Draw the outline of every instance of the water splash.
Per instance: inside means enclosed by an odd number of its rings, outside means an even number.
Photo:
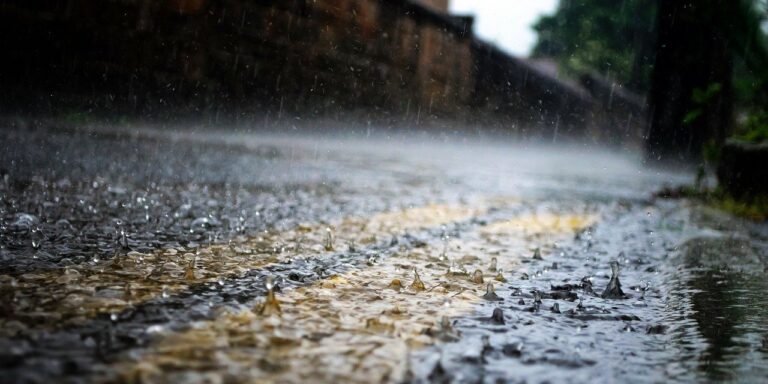
[[[261,303],[257,305],[256,311],[259,315],[264,316],[280,315],[282,312],[280,305],[275,295],[275,288],[276,286],[274,280],[271,276],[268,276],[265,281],[264,285],[267,290],[267,295],[265,300]]]
[[[326,227],[326,235],[324,247],[325,251],[326,251],[330,252],[335,250],[334,245],[335,239],[333,231],[331,227]]]
[[[503,299],[496,294],[494,288],[493,283],[489,282],[486,287],[486,293],[481,297],[484,299],[490,301],[502,301]]]
[[[478,284],[482,284],[484,283],[483,274],[481,270],[477,269],[473,274],[472,278],[472,282]]]
[[[414,271],[414,279],[410,286],[410,289],[414,291],[419,292],[423,291],[426,289],[425,285],[420,278],[418,272],[415,268]]]
[[[629,297],[622,291],[619,279],[620,266],[618,262],[614,260],[610,262],[611,270],[612,274],[609,282],[605,289],[601,295],[602,298],[607,299],[626,299]]]

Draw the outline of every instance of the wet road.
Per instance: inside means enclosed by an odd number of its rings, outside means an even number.
[[[767,261],[768,227],[736,219],[689,201],[653,199],[654,190],[691,181],[690,175],[645,169],[636,156],[580,145],[542,145],[489,137],[351,131],[341,134],[239,133],[235,130],[77,128],[8,123],[0,133],[0,371],[2,382],[332,382],[645,382],[758,381],[768,376]],[[618,263],[620,287],[609,290],[612,260]]]

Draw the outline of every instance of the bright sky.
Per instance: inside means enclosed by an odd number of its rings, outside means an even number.
[[[554,13],[558,4],[559,0],[449,0],[451,14],[471,14],[475,16],[474,32],[482,39],[494,43],[502,49],[516,56],[528,56],[536,41],[536,35],[531,27],[541,15]]]

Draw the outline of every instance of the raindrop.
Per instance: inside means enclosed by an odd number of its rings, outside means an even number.
[[[454,262],[452,262],[450,267],[449,268],[449,275],[468,275],[468,273],[466,269],[465,269],[463,265],[458,265]]]
[[[452,331],[453,329],[450,318],[447,316],[442,316],[441,319],[440,324],[441,328],[443,331],[448,332]]]
[[[490,283],[487,283],[486,293],[482,296],[484,300],[493,301],[502,301],[503,299],[498,296],[495,292],[494,288],[493,283],[489,282]]]
[[[330,227],[326,227],[326,236],[325,243],[324,247],[326,251],[334,251],[334,235],[332,230]]]
[[[367,264],[368,266],[372,266],[378,263],[378,259],[376,255],[371,255],[367,260]]]
[[[259,304],[256,308],[256,312],[263,316],[280,315],[281,311],[280,305],[275,295],[275,284],[274,280],[271,276],[267,276],[264,284],[267,290],[267,296],[263,303]]]
[[[196,267],[196,262],[197,256],[194,256],[192,260],[189,261],[186,267],[185,272],[185,279],[189,281],[192,281],[196,279],[195,271]]]
[[[533,293],[534,302],[537,304],[542,304],[542,295],[540,291],[536,290],[534,290]]]
[[[602,298],[607,299],[626,299],[627,297],[621,289],[621,285],[619,279],[619,264],[616,260],[610,262],[611,268],[611,277],[609,282],[604,291],[601,295]]]
[[[478,269],[478,270],[475,271],[472,277],[472,282],[478,284],[483,284],[484,282],[483,275],[482,271]]]
[[[45,236],[43,234],[41,229],[37,227],[34,227],[30,232],[31,245],[34,250],[38,250],[41,246]]]
[[[489,320],[493,323],[496,324],[502,325],[505,323],[504,318],[503,312],[501,308],[495,308]]]
[[[448,250],[448,244],[449,236],[443,236],[443,249],[439,257],[439,261],[443,262],[447,262],[448,260],[447,252]],[[445,226],[443,226],[443,231],[445,231]]]
[[[166,330],[165,329],[163,325],[159,325],[155,324],[157,325],[152,325],[148,327],[147,326],[146,333],[149,334],[157,334],[162,333]]]
[[[426,289],[424,284],[420,278],[418,272],[414,267],[414,280],[410,286],[411,289],[415,291],[423,291]]]

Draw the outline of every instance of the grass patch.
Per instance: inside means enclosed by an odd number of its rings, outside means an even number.
[[[768,195],[762,195],[746,199],[735,199],[729,196],[725,196],[709,201],[709,204],[719,209],[726,211],[735,215],[755,221],[764,221],[768,220]]]
[[[689,185],[679,186],[681,187],[669,188],[664,188],[653,195],[658,198],[674,199],[685,198],[699,201],[709,206],[732,214],[736,216],[759,222],[768,220],[768,195],[765,194],[740,198],[736,198],[728,194],[720,188],[712,190],[708,190]]]

